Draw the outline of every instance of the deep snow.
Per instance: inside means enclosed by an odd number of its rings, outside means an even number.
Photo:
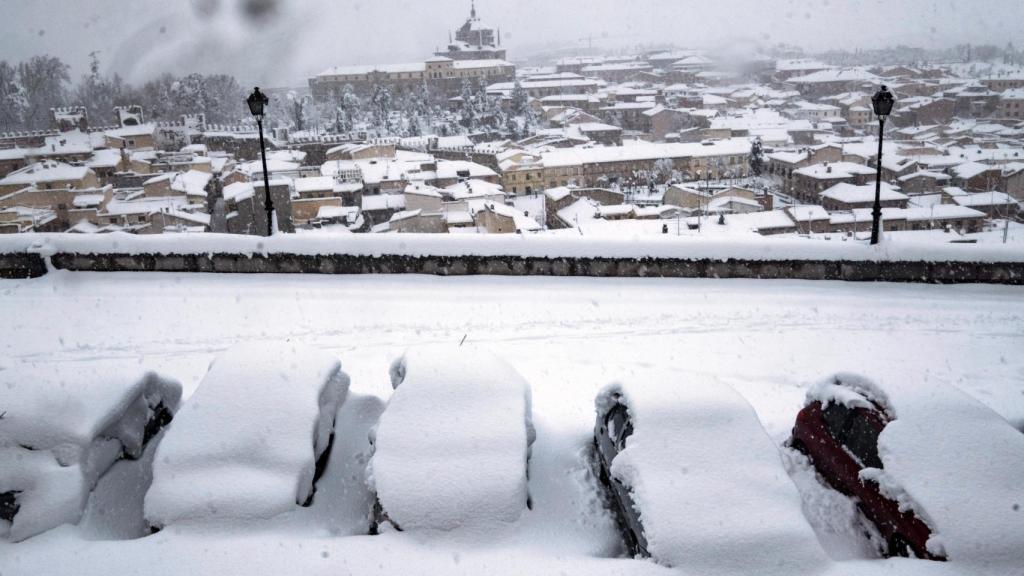
[[[479,530],[484,526],[517,520],[528,507],[527,465],[530,446],[535,438],[530,407],[530,387],[510,364],[479,346],[453,343],[408,349],[390,368],[394,391],[373,433],[373,452],[366,476],[391,524],[403,530],[429,529],[448,530]]]
[[[334,429],[334,418],[347,392],[349,381],[338,359],[321,350],[290,342],[250,343],[236,344],[215,359],[196,391],[165,432],[155,454],[152,485],[145,498],[145,516],[150,525],[161,528],[176,522],[272,517],[304,503],[312,496],[315,461],[327,448]]]
[[[619,395],[627,407],[634,431],[611,464],[611,474],[630,488],[652,558],[668,566],[689,568],[704,574],[729,574],[752,573],[786,576],[817,573],[825,568],[827,557],[801,511],[799,494],[784,469],[778,453],[750,405],[729,386],[707,376],[690,382],[659,370],[637,370],[602,391],[598,399],[598,413],[607,413],[613,395]]]
[[[533,386],[533,412],[537,435],[531,458],[529,488],[534,507],[508,527],[477,533],[390,533],[375,537],[346,535],[366,533],[367,491],[351,481],[368,454],[368,445],[354,440],[333,445],[351,458],[333,459],[311,508],[297,508],[272,520],[216,527],[169,527],[156,535],[133,541],[97,541],[93,525],[67,526],[17,544],[0,543],[0,574],[220,573],[501,574],[676,574],[651,562],[614,558],[622,552],[611,518],[602,508],[585,460],[594,420],[593,399],[614,374],[657,368],[675,373],[683,381],[715,376],[731,385],[750,403],[777,446],[785,440],[808,387],[834,371],[853,370],[885,382],[901,379],[952,384],[1009,419],[1024,420],[1024,288],[999,286],[940,286],[778,281],[648,279],[233,276],[188,274],[95,274],[56,272],[37,280],[0,282],[0,316],[7,318],[8,336],[0,340],[0,367],[18,360],[77,363],[96,358],[126,359],[180,380],[191,395],[215,355],[237,342],[298,341],[325,350],[343,361],[353,386],[339,418],[351,432],[338,438],[364,438],[391,393],[388,364],[410,345],[466,340],[498,350]],[[826,574],[985,574],[985,568],[922,561],[853,559],[832,564]],[[858,548],[820,538],[833,557],[859,558]]]
[[[143,370],[132,362],[96,360],[77,363],[10,362],[0,374],[0,493],[15,493],[19,511],[10,522],[0,519],[0,536],[19,541],[68,522],[77,522],[85,509],[89,494],[100,477],[121,457],[136,458],[142,455],[146,426],[160,404],[169,411],[176,411],[181,395],[181,384]]]

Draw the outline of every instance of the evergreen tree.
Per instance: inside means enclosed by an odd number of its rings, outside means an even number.
[[[375,88],[374,92],[371,98],[371,103],[373,110],[374,125],[379,133],[385,135],[391,133],[391,122],[390,115],[392,107],[392,98],[389,90],[386,86],[378,84]]]
[[[341,97],[341,104],[345,117],[344,121],[346,126],[345,131],[347,132],[353,130],[356,122],[357,116],[362,104],[359,98],[355,93],[353,88],[350,84],[346,84],[343,89]]]
[[[532,134],[535,121],[532,108],[529,104],[529,96],[526,90],[522,86],[519,80],[516,78],[510,95],[509,112],[510,118],[514,118],[514,122],[508,120],[506,123],[507,128],[512,136],[517,139],[526,137]],[[512,129],[514,123],[515,130]]]
[[[518,117],[512,114],[508,114],[505,119],[505,129],[509,138],[516,140],[520,139],[521,128]]]
[[[763,146],[760,138],[755,138],[751,146],[751,150],[749,158],[749,164],[751,173],[755,176],[759,176],[763,173],[764,163]]]
[[[476,130],[478,123],[478,115],[475,106],[475,96],[471,85],[468,79],[464,79],[462,83],[462,87],[460,96],[461,100],[461,123],[465,128],[471,132]]]
[[[522,86],[518,78],[514,82],[513,89],[510,96],[511,100],[509,109],[511,114],[518,117],[522,117],[526,114],[529,107],[529,97],[527,92]]]
[[[407,135],[411,137],[417,137],[423,135],[419,117],[415,113],[409,112],[406,119],[407,123]]]
[[[311,117],[311,100],[309,96],[305,95],[298,95],[294,90],[288,92],[287,96],[289,120],[296,131],[302,131],[309,127]]]

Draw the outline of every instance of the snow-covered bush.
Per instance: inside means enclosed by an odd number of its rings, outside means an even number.
[[[430,528],[443,530],[517,520],[528,506],[527,468],[530,448],[535,436],[532,423],[530,386],[510,365],[487,351],[471,346],[443,346],[411,348],[391,366],[391,380],[395,391],[370,438],[375,448],[368,471],[368,481],[389,521],[403,530]]]
[[[141,455],[144,445],[177,408],[181,395],[180,384],[132,365],[103,361],[51,365],[19,364],[0,372],[4,416],[0,421],[0,493],[14,503],[7,512],[17,509],[10,520],[0,520],[0,533],[6,533],[11,540],[19,541],[65,523],[75,523],[80,518],[90,492],[102,474],[121,457],[136,458]]]
[[[159,527],[182,520],[248,518],[268,518],[307,503],[313,495],[317,460],[326,452],[333,433],[336,414],[347,393],[349,381],[338,360],[330,354],[291,343],[239,344],[216,358],[193,396],[186,402],[158,448],[154,461],[153,481],[145,499],[145,516],[152,526]]]

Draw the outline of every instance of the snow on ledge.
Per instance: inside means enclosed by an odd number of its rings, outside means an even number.
[[[800,238],[740,238],[718,239],[665,237],[612,239],[583,237],[546,237],[527,235],[459,235],[425,234],[352,235],[340,240],[335,236],[297,235],[283,234],[269,238],[227,234],[169,235],[137,235],[118,233],[90,236],[49,233],[0,236],[0,254],[33,253],[49,256],[57,253],[151,255],[241,254],[246,256],[280,254],[307,255],[396,256],[417,257],[500,256],[564,258],[646,258],[736,260],[870,261],[991,262],[1024,262],[1024,251],[1011,246],[984,246],[968,244],[910,243],[884,243],[874,246],[851,242],[815,240]]]

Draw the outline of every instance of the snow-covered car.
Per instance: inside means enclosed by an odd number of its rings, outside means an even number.
[[[955,388],[936,382],[880,385],[855,374],[838,374],[810,388],[805,406],[798,415],[789,444],[807,456],[822,481],[842,494],[852,497],[865,521],[880,535],[879,552],[886,556],[909,556],[937,560],[976,560],[991,564],[1006,561],[1019,563],[1024,545],[1024,484],[1024,436],[998,415]]]
[[[532,423],[530,386],[511,366],[488,351],[469,346],[431,346],[410,349],[392,364],[390,375],[394,391],[376,427],[371,432],[372,455],[367,471],[367,482],[377,497],[375,521],[377,531],[387,525],[403,530],[426,529],[450,530],[458,527],[516,521],[529,506],[527,462],[535,435]]]
[[[0,401],[0,533],[13,541],[20,541],[65,523],[77,523],[81,517],[90,493],[102,475],[120,458],[139,458],[148,443],[173,417],[181,398],[181,385],[177,382],[140,369],[137,365],[105,361],[49,365],[19,364],[0,371],[0,390],[4,391]]]
[[[156,529],[180,521],[269,518],[312,502],[316,481],[326,464],[338,409],[347,395],[349,380],[334,355],[288,342],[235,345],[215,359],[194,394],[185,402],[158,448],[154,462],[152,484],[145,497],[145,518]]]
[[[799,493],[785,471],[777,447],[764,430],[752,407],[728,385],[714,381],[684,382],[675,374],[648,372],[634,382],[617,382],[603,389],[596,399],[597,418],[594,433],[594,465],[608,502],[617,518],[629,552],[671,567],[684,566],[696,573],[763,573],[767,566],[781,574],[819,574],[829,561],[802,512]]]

